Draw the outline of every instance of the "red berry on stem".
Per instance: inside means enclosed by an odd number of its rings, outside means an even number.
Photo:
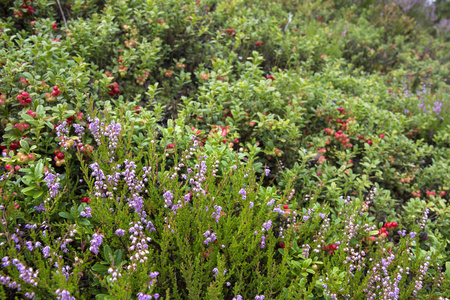
[[[64,159],[65,157],[65,155],[61,152],[60,152],[56,154],[56,157],[59,159]]]

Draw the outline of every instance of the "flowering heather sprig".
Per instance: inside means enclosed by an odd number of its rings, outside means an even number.
[[[243,297],[241,295],[237,295],[237,296],[232,299],[234,300],[243,300]]]
[[[71,296],[70,292],[66,290],[61,290],[59,289],[55,291],[55,293],[57,296],[56,298],[59,300],[76,300],[75,297]]]
[[[44,203],[42,203],[38,206],[34,206],[33,208],[37,211],[45,211],[45,208]]]
[[[85,210],[81,211],[80,214],[81,217],[92,217],[91,211],[92,213],[92,208],[90,207],[86,207]]]
[[[46,258],[50,257],[50,246],[45,246],[42,250],[42,251],[44,258]]]
[[[216,205],[214,206],[215,212],[212,213],[212,217],[216,217],[215,218],[216,223],[218,223],[221,215],[222,209],[222,208],[223,207]]]
[[[106,178],[103,172],[98,163],[99,162],[96,162],[92,164],[91,163],[90,167],[93,171],[91,175],[95,176],[95,180],[94,185],[96,192],[95,191],[95,196],[100,197],[104,197],[106,196],[103,190],[107,188],[106,184],[104,184],[104,180],[106,180]]]
[[[104,125],[104,123],[101,123],[98,117],[94,119],[95,120],[89,119],[90,124],[89,124],[88,128],[91,132],[98,146],[99,145],[100,147],[101,143],[101,138],[102,134],[101,129]]]
[[[174,198],[172,193],[170,191],[166,191],[163,195],[165,204],[165,208],[171,208],[173,204],[172,202],[173,198]]]
[[[269,232],[272,225],[272,221],[270,220],[262,224],[263,230],[262,228],[263,233],[265,231]]]
[[[306,258],[310,257],[309,256],[309,252],[311,248],[308,244],[304,245],[303,244],[303,248],[302,255]]]
[[[45,174],[44,181],[46,182],[47,186],[49,189],[50,196],[51,198],[55,198],[59,191],[60,184],[59,183],[57,179],[59,176],[59,174],[56,175],[48,171]]]
[[[424,213],[424,215],[421,221],[420,225],[421,229],[424,229],[426,225],[428,218],[429,209],[427,208]]]
[[[121,229],[117,229],[115,232],[116,235],[119,236],[124,236],[125,232],[125,230]]]
[[[267,206],[269,206],[273,205],[276,201],[275,199],[272,199],[267,202]]]
[[[203,232],[203,236],[207,239],[203,242],[205,243],[203,244],[210,245],[208,244],[217,240],[217,238],[215,234],[216,233],[210,232],[209,230],[204,233]]]
[[[265,169],[265,176],[267,177],[270,173],[270,169],[266,168],[268,169]]]
[[[261,236],[261,241],[260,246],[262,249],[265,248],[265,244],[266,246],[265,241],[266,238],[264,234]]]
[[[75,128],[75,132],[78,136],[81,141],[82,136],[86,133],[84,133],[85,128],[82,125],[76,124],[71,125]]]
[[[246,200],[246,190],[242,188],[239,192],[240,195],[242,195],[242,200]]]
[[[19,278],[23,280],[25,282],[36,287],[38,284],[36,280],[37,277],[39,273],[39,270],[36,270],[34,273],[32,268],[31,267],[27,269],[24,264],[22,264],[18,259],[14,259],[13,258],[12,263],[17,269],[20,273]]]
[[[122,275],[119,270],[119,269],[115,267],[113,268],[109,268],[108,270],[108,274],[112,275],[111,276],[111,280],[112,282],[116,282],[118,277],[122,277]]]
[[[66,144],[65,142],[70,138],[64,134],[69,134],[69,130],[67,127],[68,123],[65,121],[60,124],[61,125],[56,126],[56,134],[58,138],[61,142],[60,141],[60,146],[67,150]]]
[[[151,242],[151,238],[146,236],[144,233],[144,227],[141,221],[133,222],[128,225],[132,226],[128,230],[131,235],[130,237],[131,245],[129,248],[130,251],[134,251],[133,255],[129,258],[132,264],[128,266],[128,270],[136,270],[137,266],[137,263],[143,263],[149,258],[145,255],[149,255],[148,246],[147,242]]]
[[[418,292],[423,288],[423,279],[426,275],[428,269],[430,257],[426,257],[426,259],[422,261],[421,265],[420,265],[418,273],[419,273],[415,280],[414,285],[413,295],[416,296],[417,296]]]
[[[256,297],[255,295],[255,300],[264,300],[265,298],[265,296],[263,295],[257,295]]]
[[[90,246],[89,250],[96,255],[97,255],[99,250],[99,246],[102,244],[102,240],[104,237],[104,236],[100,234],[95,233],[93,234],[93,238],[90,242],[91,246]]]
[[[0,284],[5,285],[3,286],[8,286],[9,289],[17,289],[19,291],[21,290],[21,286],[19,283],[18,285],[16,281],[11,281],[11,278],[8,276],[6,276],[0,275]]]

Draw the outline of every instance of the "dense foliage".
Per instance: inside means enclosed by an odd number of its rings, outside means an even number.
[[[108,0],[104,1],[0,0],[0,136],[2,155],[0,166],[0,299],[9,299],[303,299],[443,299],[450,294],[450,101],[449,97],[450,57],[448,1],[376,1],[160,0]]]

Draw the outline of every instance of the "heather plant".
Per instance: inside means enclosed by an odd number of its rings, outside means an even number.
[[[260,1],[50,1],[3,1],[0,7],[0,142],[1,156],[0,183],[2,228],[1,243],[0,291],[2,297],[130,299],[171,298],[182,299],[398,299],[446,297],[450,278],[449,213],[449,110],[448,95],[449,63],[445,24],[439,29],[432,27],[446,18],[441,8],[426,22],[417,17],[431,7],[423,1],[313,1],[303,3]]]

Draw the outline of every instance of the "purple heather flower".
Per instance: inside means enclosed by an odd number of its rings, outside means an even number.
[[[60,300],[76,300],[74,299],[76,298],[71,296],[69,291],[65,290],[62,290],[62,292],[59,288],[58,290],[54,292],[57,294],[57,299]]]
[[[7,257],[3,257],[2,260],[2,266],[5,267],[6,267],[10,265],[9,257],[5,256]]]
[[[237,296],[232,299],[234,300],[243,300],[242,296],[238,295]]]
[[[262,227],[263,225],[263,232],[265,228],[266,231],[269,231],[272,225],[272,221],[270,220],[268,221],[264,223],[263,223]]]
[[[242,195],[242,200],[246,200],[246,190],[242,188],[239,192],[240,195]]]
[[[98,247],[102,244],[102,240],[104,237],[103,235],[94,233],[93,235],[93,239],[90,241],[91,245],[89,249],[90,251],[96,255],[97,255],[99,250]]]
[[[249,207],[250,209],[253,208],[254,204],[253,202],[250,202]]]
[[[414,239],[417,234],[416,232],[410,232],[411,239]]]
[[[151,300],[152,298],[152,296],[150,295],[145,294],[141,293],[139,293],[135,296],[139,297],[136,299],[141,300]]]
[[[42,251],[44,258],[46,258],[50,257],[50,248],[49,246],[45,246],[42,250]]]
[[[265,169],[265,176],[268,176],[270,172],[270,169],[266,168],[268,169]]]
[[[220,206],[215,205],[214,207],[215,211],[215,212],[212,213],[212,217],[216,217],[215,218],[216,223],[218,223],[221,215],[222,207]]]
[[[398,234],[403,236],[404,238],[406,235],[406,230],[401,230],[403,231],[398,231]]]
[[[124,236],[125,232],[125,230],[119,228],[119,229],[116,230],[115,233],[117,236]]]
[[[269,206],[274,204],[275,203],[275,199],[271,199],[267,204]]]
[[[319,213],[319,216],[323,219],[327,216],[323,213]]]
[[[265,296],[263,295],[257,295],[256,297],[255,295],[255,300],[261,300],[265,299]]]
[[[231,284],[232,283],[228,282],[226,283],[227,287],[231,286]]]
[[[90,207],[86,207],[84,211],[80,212],[80,216],[83,217],[92,217],[91,211],[92,213],[92,208]]]
[[[168,191],[164,193],[163,196],[165,200],[165,205],[166,203],[165,207],[167,208],[168,207],[170,208],[172,205],[173,195],[170,191]]]
[[[47,186],[49,189],[50,197],[55,198],[59,191],[58,190],[60,186],[59,182],[57,180],[57,175],[54,174],[47,171],[45,174],[44,182],[45,180],[47,184]]]

